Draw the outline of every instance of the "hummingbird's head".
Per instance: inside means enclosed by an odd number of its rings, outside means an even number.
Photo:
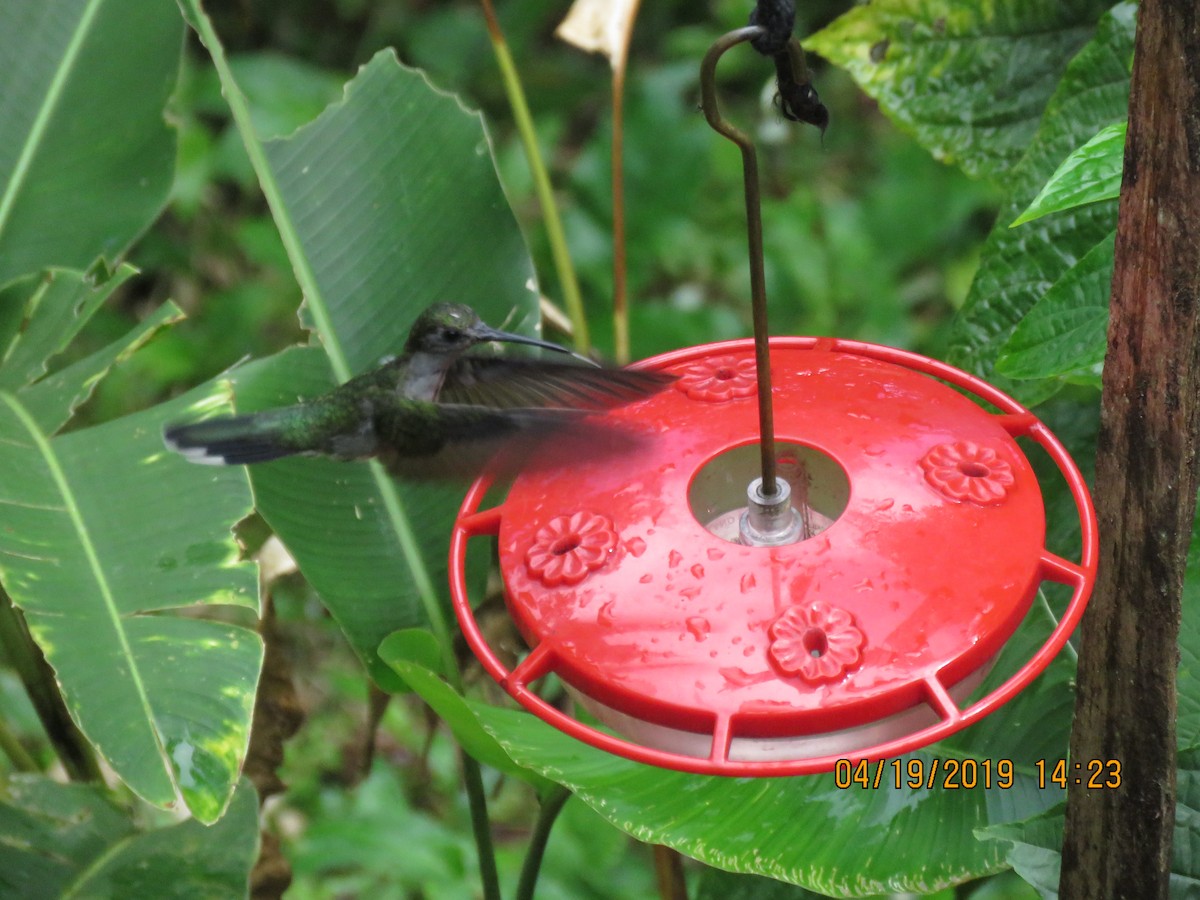
[[[437,303],[426,309],[417,319],[410,331],[405,348],[406,352],[456,356],[476,344],[491,341],[528,344],[567,353],[571,351],[550,342],[494,329],[484,323],[473,309],[465,304],[451,303]]]

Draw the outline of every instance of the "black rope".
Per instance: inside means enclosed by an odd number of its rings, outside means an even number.
[[[751,41],[752,46],[760,53],[773,59],[776,70],[778,93],[777,98],[783,116],[792,121],[804,122],[818,127],[823,134],[829,123],[829,114],[819,97],[809,78],[802,51],[797,44],[795,48],[798,55],[800,73],[796,71],[789,48],[795,21],[795,0],[758,0],[748,23],[763,28],[765,33]]]
[[[795,0],[758,0],[757,5],[750,15],[749,24],[761,26],[765,30],[765,34],[751,41],[752,46],[763,55],[772,57],[785,52],[787,43],[791,37],[794,28],[795,12]]]

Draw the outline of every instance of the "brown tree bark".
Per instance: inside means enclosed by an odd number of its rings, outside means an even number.
[[[1145,0],[1140,6],[1118,227],[1095,490],[1100,529],[1100,571],[1095,594],[1083,621],[1076,707],[1070,750],[1075,775],[1086,774],[1089,760],[1119,760],[1122,777],[1118,790],[1069,786],[1060,889],[1063,898],[1146,898],[1167,896],[1175,802],[1177,645],[1183,576],[1196,502],[1200,427],[1200,6],[1192,0]]]

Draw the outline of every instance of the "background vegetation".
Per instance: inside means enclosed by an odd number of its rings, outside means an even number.
[[[478,864],[456,746],[477,735],[502,886],[517,883],[535,817],[555,796],[548,778],[574,790],[551,836],[536,895],[549,898],[652,896],[655,876],[648,842],[665,843],[739,876],[688,863],[692,896],[801,897],[807,888],[845,896],[940,888],[944,895],[1030,896],[1055,884],[1059,793],[1023,786],[1006,796],[993,792],[834,792],[820,777],[745,785],[602,761],[508,710],[450,702],[434,716],[413,692],[385,703],[363,670],[389,691],[421,683],[411,647],[378,643],[391,630],[435,622],[419,584],[398,602],[378,586],[412,578],[337,568],[359,548],[317,527],[364,502],[456,505],[455,498],[388,494],[363,471],[350,476],[318,468],[252,475],[256,514],[238,529],[247,555],[278,532],[301,564],[268,566],[267,656],[247,773],[272,796],[260,813],[266,841],[254,882],[263,897],[292,877],[291,897],[477,897]],[[1096,409],[1096,342],[1062,349],[1063,329],[1025,316],[1054,284],[1093,334],[1105,267],[1088,253],[1111,230],[1112,202],[1068,209],[1027,227],[1029,258],[1015,260],[1007,230],[1067,154],[1123,115],[1133,7],[1103,3],[1009,0],[998,23],[972,8],[948,23],[946,3],[892,0],[839,19],[852,4],[817,0],[798,10],[797,35],[816,34],[815,80],[834,121],[825,138],[781,121],[765,61],[750,52],[730,54],[720,71],[724,111],[758,139],[763,167],[768,294],[776,334],[833,334],[917,350],[993,376],[1040,409],[1088,466]],[[162,213],[113,244],[0,272],[3,296],[17,312],[0,321],[6,371],[45,351],[0,388],[14,391],[16,432],[34,435],[27,460],[0,460],[8,477],[45,467],[47,491],[74,484],[77,508],[61,535],[18,514],[41,499],[5,494],[7,521],[38,539],[2,548],[12,560],[61,538],[92,550],[84,572],[109,599],[96,620],[183,622],[160,675],[206,640],[192,670],[207,677],[219,653],[228,676],[205,689],[229,698],[228,723],[246,717],[257,674],[252,572],[225,531],[252,508],[241,472],[203,473],[154,456],[161,421],[229,403],[230,384],[213,378],[249,356],[234,378],[239,409],[328,385],[339,357],[302,347],[315,320],[326,348],[343,341],[342,363],[357,372],[387,349],[353,341],[355,317],[399,309],[377,340],[395,343],[437,275],[380,281],[368,300],[326,293],[339,261],[317,268],[303,315],[289,233],[308,227],[270,210],[211,55],[173,10],[153,25],[184,46],[178,73],[160,92],[178,143]],[[644,3],[629,60],[625,141],[633,357],[750,333],[739,157],[696,112],[698,59],[716,35],[746,22],[745,0]],[[0,711],[12,745],[0,833],[22,835],[0,849],[32,873],[70,820],[78,839],[42,886],[0,880],[23,896],[91,895],[171,844],[180,896],[235,896],[256,851],[253,795],[244,785],[211,829],[158,812],[174,788],[117,761],[67,678],[52,618],[39,619],[37,571],[0,565],[0,576],[61,679],[69,708],[87,738],[43,726],[47,703],[31,702],[18,621],[9,621]],[[357,90],[414,90],[375,55],[385,46],[485,117],[501,181],[547,298],[562,296],[478,2],[250,0],[206,4],[260,139],[284,138],[319,116],[363,66]],[[566,3],[524,0],[497,9],[548,160],[597,348],[612,350],[609,65],[553,38]],[[160,572],[195,561],[197,575],[165,599],[143,586],[124,602],[84,485],[111,477],[99,457],[151,465],[170,504],[154,507],[109,498],[144,523],[145,543],[179,518],[178,546],[151,546]],[[1028,760],[1065,754],[1073,667],[1061,659],[1026,700],[929,753]],[[219,748],[172,738],[168,699],[145,692],[145,720],[192,815],[211,823],[227,807],[249,722],[230,728]],[[85,270],[100,253],[142,270],[60,275],[75,341],[33,341],[47,296],[45,264]],[[74,776],[83,779],[100,765],[90,745],[132,790],[66,797],[33,776],[83,746]],[[462,246],[425,254],[430,271],[454,270],[506,226],[462,216]],[[471,303],[531,311],[520,279],[478,276]],[[268,142],[264,154],[293,210],[303,202],[286,140]],[[477,171],[428,192],[435,211],[470,210]],[[1049,494],[1053,538],[1068,555],[1077,542],[1063,495]],[[446,117],[435,111],[405,120],[415,143],[438,147]],[[865,65],[882,34],[917,49],[894,67]],[[343,149],[362,121],[305,133],[324,153]],[[503,704],[462,654],[467,697]],[[991,684],[1046,632],[1045,620],[1025,630]],[[145,615],[201,602],[223,607],[218,617]],[[746,809],[750,836],[735,840],[716,819]],[[112,1],[143,42],[149,17]],[[1181,747],[1196,738],[1196,706],[1180,720]],[[330,194],[362,172],[329,166]],[[947,28],[967,39],[958,57],[938,41]],[[47,399],[59,378],[79,388],[56,406]],[[425,227],[421,220],[384,227],[407,241]],[[281,483],[310,485],[304,504],[282,496]],[[13,72],[21,47],[2,46],[0,72]],[[188,792],[192,744],[207,768]],[[16,230],[0,215],[0,263]],[[496,270],[521,271],[517,242]],[[159,331],[174,302],[187,318]],[[929,75],[941,52],[954,77]],[[282,738],[303,717],[276,772]],[[328,244],[331,257],[354,246],[350,237]],[[1189,858],[1177,870],[1186,885],[1196,869]],[[97,834],[109,815],[124,829]],[[137,552],[112,548],[132,568]],[[102,377],[83,377],[111,355]]]

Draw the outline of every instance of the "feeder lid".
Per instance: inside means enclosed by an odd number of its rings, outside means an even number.
[[[946,691],[987,664],[1025,616],[1043,575],[1044,512],[1035,472],[1014,439],[1018,417],[993,414],[938,380],[909,368],[824,344],[773,342],[772,347],[776,436],[806,489],[845,509],[826,510],[833,524],[804,541],[772,548],[734,544],[705,527],[727,510],[704,508],[696,496],[702,481],[722,478],[723,461],[758,452],[753,348],[744,342],[669,356],[654,366],[681,376],[674,387],[612,414],[613,421],[654,433],[631,453],[562,467],[534,465],[516,479],[500,509],[499,553],[511,615],[534,652],[529,666],[552,671],[608,708],[672,728],[755,737],[803,736],[874,721],[924,702],[956,710]]]

